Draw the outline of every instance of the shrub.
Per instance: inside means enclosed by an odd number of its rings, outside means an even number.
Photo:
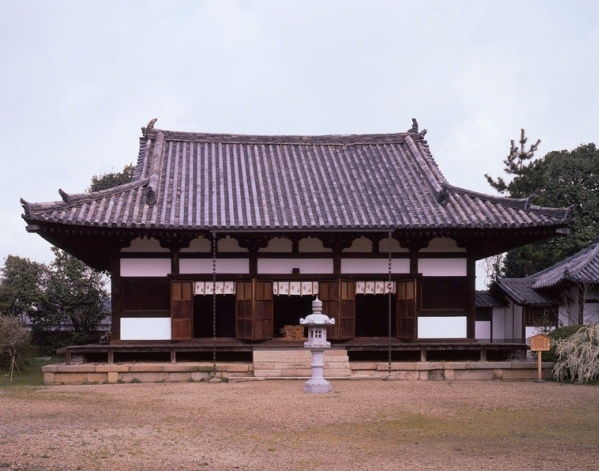
[[[30,345],[30,334],[25,328],[20,320],[14,317],[0,315],[0,363],[9,365],[11,382],[15,368],[18,370],[17,360]]]
[[[580,328],[575,334],[557,341],[556,352],[558,359],[554,367],[553,372],[554,378],[558,381],[562,381],[568,379],[573,382],[584,383],[599,379],[599,324],[592,325]]]
[[[543,361],[552,362],[554,363],[558,361],[558,357],[556,353],[556,348],[559,340],[569,337],[577,332],[585,326],[582,325],[570,325],[572,326],[561,327],[554,330],[547,334],[551,338],[550,352],[543,352],[542,359],[543,357]]]

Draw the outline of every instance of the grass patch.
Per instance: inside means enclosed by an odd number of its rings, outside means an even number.
[[[9,370],[6,368],[0,368],[0,390],[3,389],[28,386],[39,386],[43,385],[43,374],[41,368],[46,365],[65,362],[65,358],[60,355],[55,357],[33,357],[27,358],[19,363],[19,371],[14,371],[12,383],[10,380]]]

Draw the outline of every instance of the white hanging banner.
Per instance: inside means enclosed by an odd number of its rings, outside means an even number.
[[[390,292],[395,295],[396,289],[396,283],[387,281],[356,281],[356,294],[387,294]]]
[[[194,295],[212,295],[216,292],[217,295],[234,295],[236,292],[236,283],[233,281],[220,281],[215,283],[211,282],[205,282],[202,281],[194,283]]]
[[[278,282],[274,281],[273,284],[273,295],[288,295],[286,296],[294,295],[301,296],[306,295],[310,295],[310,296],[318,294],[318,282],[307,281],[297,282],[280,281]]]

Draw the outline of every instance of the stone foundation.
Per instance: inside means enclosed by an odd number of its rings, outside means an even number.
[[[253,378],[253,365],[249,363],[219,363],[214,373],[212,363],[146,363],[124,364],[90,364],[72,365],[61,364],[44,366],[42,370],[44,374],[44,384],[76,384],[150,382],[181,382],[206,381],[213,377],[217,377],[228,380],[233,379]]]
[[[306,380],[311,377],[310,352],[303,350],[265,350],[254,351],[254,363],[217,363],[217,369],[214,373],[212,363],[164,363],[88,364],[72,365],[60,364],[44,366],[42,370],[44,374],[44,385],[70,384],[88,384],[150,382],[183,382],[206,381],[214,377],[230,381],[246,381],[272,379],[299,379]],[[325,352],[325,362],[324,377],[328,379],[377,379],[447,381],[490,380],[537,380],[537,363],[533,361],[488,362],[392,362],[390,372],[387,362],[349,362],[345,350],[330,350]],[[553,363],[543,362],[542,373],[544,379],[551,379]]]
[[[412,363],[402,362],[392,362],[390,372],[388,363],[378,362],[351,362],[352,378],[388,378],[398,380],[440,380],[455,381],[478,380],[538,380],[537,362],[531,361],[507,361],[505,362],[416,362]],[[554,364],[549,362],[542,362],[542,379],[551,379]]]

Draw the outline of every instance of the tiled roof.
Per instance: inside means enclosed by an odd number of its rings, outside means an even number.
[[[412,132],[377,135],[295,136],[255,136],[188,133],[149,129],[141,141],[138,163],[131,183],[100,192],[70,195],[60,190],[63,201],[47,203],[23,203],[26,219],[30,224],[49,223],[74,226],[208,230],[369,230],[455,228],[506,228],[565,227],[569,221],[569,210],[537,207],[525,199],[513,199],[486,195],[449,185],[437,166],[422,133]]]
[[[533,276],[522,278],[499,278],[495,283],[502,291],[518,305],[539,305],[556,304],[556,300],[552,297],[543,293],[533,290],[533,285],[536,280],[537,279]]]
[[[491,292],[487,290],[488,291],[475,291],[475,305],[477,308],[496,307],[503,307],[507,304],[502,300],[501,300],[494,296]]]
[[[554,304],[558,302],[542,290],[555,286],[564,281],[579,283],[599,284],[599,239],[595,239],[588,247],[566,259],[546,269],[525,278],[499,278],[495,285],[501,289],[504,293],[520,305],[545,304]]]
[[[599,284],[599,239],[595,239],[588,247],[566,259],[547,269],[540,272],[535,275],[536,280],[532,287],[536,289],[541,288],[547,288],[558,284],[563,281],[569,281],[579,283],[584,283]]]

